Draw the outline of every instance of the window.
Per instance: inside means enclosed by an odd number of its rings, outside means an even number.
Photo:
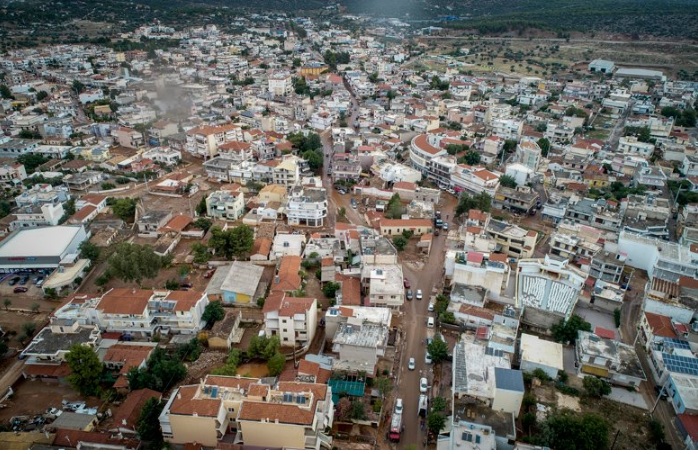
[[[287,342],[288,340],[288,338],[287,337],[283,337],[283,341]]]

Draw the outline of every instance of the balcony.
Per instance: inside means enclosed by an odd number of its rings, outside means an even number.
[[[311,449],[318,450],[320,447],[320,439],[316,436],[305,436],[305,449]]]

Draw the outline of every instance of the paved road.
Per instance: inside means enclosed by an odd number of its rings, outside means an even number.
[[[445,251],[446,235],[441,235],[434,238],[430,256],[427,262],[421,270],[414,270],[403,262],[403,272],[406,278],[410,281],[413,292],[420,288],[424,295],[422,300],[405,301],[403,323],[403,336],[404,342],[400,357],[399,384],[395,390],[395,397],[403,398],[404,411],[403,422],[405,426],[405,431],[397,448],[405,449],[409,445],[415,445],[421,448],[422,444],[425,439],[425,432],[420,431],[420,419],[418,415],[419,383],[420,377],[424,376],[428,377],[430,386],[433,380],[432,365],[425,365],[425,353],[426,323],[428,315],[427,308],[433,288],[441,286],[443,275],[443,268]],[[456,203],[454,198],[444,198],[441,207],[442,216],[449,221],[453,220],[453,215]],[[412,371],[407,370],[407,364],[410,357],[414,357],[416,362],[416,369]]]

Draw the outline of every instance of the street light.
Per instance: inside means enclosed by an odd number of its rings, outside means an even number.
[[[667,377],[667,380],[662,387],[657,398],[654,403],[653,407],[649,414],[652,416],[654,412],[655,411],[659,401],[664,394],[665,390],[666,390],[666,386],[668,383],[669,379]]]

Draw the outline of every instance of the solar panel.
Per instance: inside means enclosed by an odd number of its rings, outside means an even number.
[[[662,358],[667,369],[672,372],[676,372],[696,376],[698,376],[698,358],[675,355],[664,353],[662,353]]]

